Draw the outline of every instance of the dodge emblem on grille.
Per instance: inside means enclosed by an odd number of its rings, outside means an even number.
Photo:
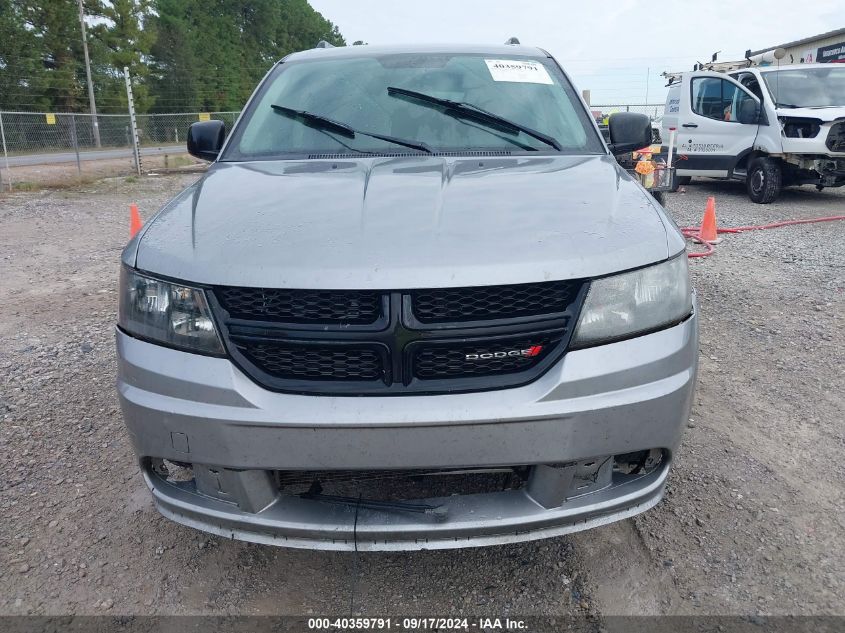
[[[465,361],[479,361],[512,357],[535,357],[539,355],[543,349],[543,345],[535,345],[525,349],[516,349],[491,352],[465,354]]]

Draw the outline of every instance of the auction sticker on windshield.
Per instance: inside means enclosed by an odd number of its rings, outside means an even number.
[[[523,60],[485,60],[492,77],[494,81],[526,83],[553,84],[553,80],[544,66],[539,62]]]

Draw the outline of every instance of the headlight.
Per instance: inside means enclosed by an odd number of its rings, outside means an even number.
[[[223,348],[216,330],[204,293],[201,289],[188,287],[145,276],[123,266],[120,279],[119,326],[128,333],[163,345],[188,351],[210,354],[223,354]]]
[[[583,347],[617,340],[652,331],[678,323],[687,317],[692,311],[692,301],[686,252],[669,261],[630,272],[594,280],[591,284],[573,339],[573,347]]]

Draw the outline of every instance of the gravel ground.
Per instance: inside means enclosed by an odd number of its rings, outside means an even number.
[[[291,614],[363,612],[371,614],[587,614],[641,613],[842,614],[845,585],[843,391],[845,223],[805,226],[727,237],[715,256],[691,262],[702,313],[701,381],[690,425],[662,504],[641,517],[570,537],[520,545],[458,551],[363,555],[285,550],[228,541],[189,530],[159,517],[141,480],[123,427],[114,388],[113,330],[119,253],[127,238],[128,204],[136,201],[146,217],[195,176],[145,177],[137,182],[113,179],[63,191],[20,193],[0,197],[0,535],[0,614]],[[715,195],[721,225],[754,224],[780,219],[845,213],[845,192],[798,190],[767,206],[752,205],[736,184],[697,182],[669,198],[667,205],[681,225],[699,221],[707,195]]]
[[[845,245],[845,221],[791,227],[724,237],[714,256],[691,260],[691,272],[700,302],[701,332],[699,386],[687,432],[672,473],[664,502],[648,513],[601,531],[578,534],[572,540],[582,559],[606,573],[590,575],[603,613],[733,614],[845,614],[845,466],[841,458],[845,442]],[[759,225],[784,220],[845,214],[845,190],[787,189],[775,204],[751,204],[741,183],[700,180],[667,199],[667,207],[680,226],[699,224],[707,196],[716,197],[719,226]]]

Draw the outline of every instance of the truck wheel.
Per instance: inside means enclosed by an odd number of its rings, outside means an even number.
[[[779,164],[770,158],[762,157],[754,160],[749,167],[746,180],[747,191],[750,199],[754,202],[760,204],[768,204],[777,199],[782,188],[782,174]]]
[[[680,187],[689,184],[691,177],[679,176],[674,171],[673,178],[671,188],[671,193],[677,193]]]

